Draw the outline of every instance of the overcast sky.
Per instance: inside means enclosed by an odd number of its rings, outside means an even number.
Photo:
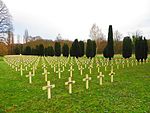
[[[9,9],[12,16],[13,16],[14,30],[15,35],[23,36],[25,29],[28,29],[29,35],[34,36],[38,35],[44,38],[53,39],[60,33],[63,38],[73,40],[76,38],[83,40],[89,38],[90,29],[95,22],[107,37],[108,27],[110,24],[113,25],[113,31],[117,30],[125,36],[129,33],[134,32],[137,30],[141,30],[146,37],[150,37],[150,0],[3,0],[3,1]]]

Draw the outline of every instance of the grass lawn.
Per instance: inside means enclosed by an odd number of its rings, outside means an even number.
[[[55,88],[52,89],[52,99],[48,100],[47,97],[47,90],[42,90],[42,87],[46,85],[46,83],[44,80],[43,70],[41,66],[41,60],[35,75],[33,78],[33,83],[31,84],[28,83],[28,78],[24,77],[29,73],[25,71],[23,76],[20,76],[20,72],[17,72],[6,64],[0,56],[0,113],[6,112],[29,113],[46,113],[44,112],[53,113],[132,113],[150,113],[150,63],[139,65],[132,67],[120,68],[119,70],[115,69],[114,70],[116,74],[114,77],[114,82],[110,84],[110,76],[108,76],[108,71],[105,72],[103,67],[101,70],[105,75],[102,87],[99,84],[99,79],[97,79],[97,69],[93,68],[91,75],[88,75],[93,79],[89,83],[89,88],[87,91],[85,88],[85,82],[83,82],[83,78],[85,78],[85,74],[90,72],[87,68],[83,72],[83,76],[80,75],[76,65],[74,65],[73,80],[75,80],[75,84],[73,84],[73,93],[70,95],[68,92],[68,86],[65,86],[65,82],[68,82],[69,72],[68,70],[69,68],[68,64],[67,66],[62,74],[62,78],[58,80],[58,74],[54,73],[52,68],[48,65],[48,71],[51,73],[48,77],[52,84],[55,84]]]

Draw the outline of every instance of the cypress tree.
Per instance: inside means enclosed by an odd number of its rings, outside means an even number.
[[[93,44],[91,40],[89,39],[87,40],[86,49],[86,57],[88,58],[92,58],[93,54]]]
[[[131,38],[127,36],[128,37],[124,37],[123,42],[122,56],[125,58],[130,58],[132,55],[132,42]]]
[[[31,55],[31,47],[30,46],[26,46],[24,52],[25,55]]]
[[[69,48],[67,44],[64,44],[62,48],[62,52],[63,56],[68,57],[69,55]]]
[[[47,49],[47,55],[50,56],[54,56],[54,50],[52,46],[48,46]]]
[[[95,57],[96,53],[96,44],[95,40],[93,41],[92,42],[93,49],[93,53],[92,57]]]
[[[144,36],[144,57],[143,55],[144,60],[146,60],[148,55],[148,44],[146,38]]]
[[[44,48],[43,44],[40,44],[39,47],[39,51],[38,51],[40,56],[44,56]]]
[[[48,48],[45,48],[44,52],[45,56],[48,56]]]
[[[140,36],[140,37],[136,39],[135,44],[135,56],[138,62],[139,61],[141,60],[143,63],[143,59],[144,59],[147,57],[145,56],[147,52],[146,51],[146,47],[147,49],[145,42],[142,38],[142,36]]]
[[[139,39],[138,37],[135,41],[135,57],[137,60],[138,62],[140,60],[139,53],[140,45],[139,47],[140,43],[139,45]]]
[[[85,56],[84,55],[84,50],[85,52],[84,47],[84,42],[83,41],[79,41],[80,53],[79,57]]]
[[[18,46],[16,46],[14,50],[14,52],[17,56],[18,55],[20,54],[20,50]]]
[[[39,49],[39,45],[36,45],[35,51],[35,55],[40,55]]]
[[[105,58],[109,58],[108,55],[108,47],[106,46],[103,51],[103,55]]]
[[[104,48],[103,55],[105,58],[109,58],[110,61],[112,57],[113,59],[114,53],[113,40],[113,32],[112,25],[109,25],[108,36],[108,41],[106,47]]]
[[[49,47],[45,48],[45,56],[51,56],[51,50],[52,52],[51,47],[52,46],[47,46]],[[54,52],[52,53],[54,54]],[[55,55],[53,55],[53,56],[54,56]]]
[[[61,47],[60,42],[55,42],[55,56],[61,56]]]
[[[73,54],[72,45],[70,48],[70,56],[73,57],[74,55]]]
[[[38,55],[36,53],[36,49],[34,48],[32,48],[32,55]]]
[[[76,38],[72,44],[72,46],[71,51],[73,56],[77,58],[80,56],[80,47],[78,42],[78,38],[77,40]]]

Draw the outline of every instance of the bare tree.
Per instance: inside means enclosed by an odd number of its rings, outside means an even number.
[[[93,25],[90,31],[90,36],[92,40],[104,40],[104,34],[102,32],[96,24],[93,24]]]
[[[141,36],[142,36],[143,32],[140,30],[136,30],[135,35],[137,38]]]
[[[98,29],[100,28],[95,24],[94,23],[90,31],[90,35],[88,35],[92,38],[91,39],[96,41],[97,49],[97,53],[101,53],[101,52],[103,48],[103,42],[105,42],[105,37],[101,30],[102,29]]]
[[[13,54],[14,39],[13,32],[12,17],[10,14],[8,9],[4,3],[0,0],[0,30],[1,38],[5,39],[3,41],[7,44],[8,50],[8,54]]]
[[[121,53],[122,49],[122,44],[121,40],[123,37],[121,33],[117,30],[114,32],[114,49],[116,54]]]
[[[12,20],[12,16],[10,14],[8,9],[4,3],[0,0],[0,33],[8,33],[10,30],[12,33],[13,29]]]
[[[62,40],[61,34],[58,34],[57,38],[56,36],[56,41],[58,41]]]
[[[122,35],[117,29],[114,33],[114,41],[120,41],[122,39]]]
[[[8,48],[8,54],[13,54],[14,42],[14,36],[13,32],[9,31],[8,32],[8,37],[6,41]]]

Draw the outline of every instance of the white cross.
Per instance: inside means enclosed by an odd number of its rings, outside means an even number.
[[[74,82],[76,81],[72,81],[70,76],[68,79],[68,82],[65,82],[65,85],[69,85],[69,94],[73,93],[72,92],[72,84],[76,83]]]
[[[83,81],[86,81],[86,89],[90,88],[89,87],[89,80],[91,80],[91,77],[88,77],[88,74],[86,74],[86,78],[83,79]]]
[[[115,75],[115,74],[112,69],[111,72],[109,74],[111,77],[111,82],[113,82],[113,75]]]
[[[50,83],[50,81],[47,81],[47,86],[42,87],[43,90],[46,90],[47,88],[48,94],[48,99],[52,98],[51,97],[51,89],[55,87],[54,83],[52,86]]]
[[[33,75],[35,75],[35,69],[36,69],[34,65],[33,66],[32,68],[31,68],[33,72]]]
[[[18,66],[16,66],[15,70],[18,71]]]
[[[54,64],[53,68],[54,66],[54,72],[56,72],[56,65]]]
[[[44,69],[44,73],[47,67],[46,68],[45,63],[42,68]]]
[[[23,72],[24,68],[23,70],[22,66],[21,64],[20,69],[21,77],[23,74]]]
[[[64,72],[60,70],[60,68],[57,69],[59,70],[55,72],[58,73],[59,79],[61,78],[61,72]]]
[[[50,74],[46,69],[44,73],[41,74],[44,75],[45,75],[45,81],[47,81],[47,75]]]
[[[72,77],[72,71],[74,71],[74,69],[72,67],[72,65],[68,71],[70,71],[70,77]]]
[[[98,74],[100,70],[100,66],[97,62]]]
[[[129,67],[129,62],[127,58],[127,67]]]
[[[90,72],[91,75],[91,70],[92,66],[91,64],[88,68]]]
[[[119,68],[119,63],[116,63],[117,67],[118,70]]]
[[[102,79],[104,76],[101,71],[100,74],[96,77],[99,78],[100,82],[100,85],[102,85]]]
[[[28,67],[26,66],[25,68],[27,72],[28,68]]]
[[[29,75],[26,75],[26,77],[29,77],[29,82],[31,85],[32,81],[32,76],[34,76],[33,73],[32,75],[30,70]]]
[[[132,62],[132,68],[134,64],[134,63],[133,59]]]
[[[80,71],[81,76],[83,73],[83,69],[85,69],[81,66],[79,69]]]

